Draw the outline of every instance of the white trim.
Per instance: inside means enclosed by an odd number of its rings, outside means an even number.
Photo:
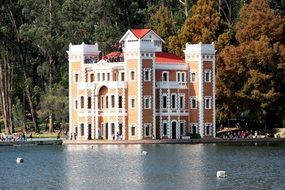
[[[182,113],[183,112],[179,112],[175,110],[173,110],[169,112],[161,112],[163,113],[159,112],[156,112],[156,116],[178,116],[176,117],[183,116],[189,116],[189,112],[186,111]]]
[[[142,97],[143,99],[142,94],[142,89],[143,91],[142,86],[142,59],[140,55],[138,58],[137,70],[138,72],[137,76],[138,86],[138,117],[138,140],[141,140],[142,138],[142,124],[143,120],[142,116],[143,118],[142,111],[143,113]]]
[[[180,64],[174,63],[171,64],[171,63],[162,64],[164,63],[157,63],[156,61],[155,68],[157,70],[176,70],[174,71],[180,70],[184,70],[188,71],[188,64],[184,63],[178,63]]]
[[[70,132],[73,136],[75,130],[75,126],[73,124],[73,119],[72,114],[73,110],[70,108],[72,108],[73,100],[72,90],[74,89],[72,88],[73,82],[73,73],[71,69],[71,63],[72,65],[70,58],[69,60],[69,65],[68,69],[69,73],[69,93],[68,91],[69,97],[69,124]],[[70,54],[69,52],[68,54]]]
[[[95,123],[95,138],[98,139],[99,137],[99,127],[98,124],[99,126],[98,115],[98,110],[99,112],[98,105],[98,100],[99,102],[98,97],[98,93],[97,95],[95,91],[95,107],[96,105],[95,113],[96,117],[95,120],[96,118]]]
[[[204,114],[203,97],[203,89],[204,85],[203,80],[204,82],[203,78],[204,74],[203,69],[203,61],[201,57],[201,55],[199,55],[198,69],[198,84],[199,94],[198,98],[199,106],[198,111],[199,109],[199,128],[200,132],[199,132],[202,138],[204,137]]]
[[[216,94],[216,87],[215,72],[215,56],[213,56],[212,67],[213,73],[213,81],[212,85],[213,95],[213,101],[212,99],[213,105],[213,136],[216,137],[216,101],[215,103],[216,97],[215,98]],[[210,56],[211,57],[212,59],[212,56]]]
[[[153,104],[152,108],[153,108],[152,112],[153,120],[153,135],[155,140],[156,138],[156,100],[157,102],[156,95],[156,76],[155,61],[153,57],[152,60],[152,89],[153,93],[152,91],[153,96],[152,94],[153,100]],[[154,55],[156,54],[154,53],[153,53]],[[159,102],[159,99],[158,100]]]

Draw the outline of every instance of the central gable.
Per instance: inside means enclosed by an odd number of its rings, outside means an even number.
[[[156,33],[153,30],[149,29],[129,29],[125,34],[120,40],[119,42],[121,43],[122,42],[132,40],[136,40],[140,39],[145,40],[152,40],[159,41],[164,43],[164,40]]]

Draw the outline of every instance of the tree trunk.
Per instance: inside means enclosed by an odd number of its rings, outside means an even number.
[[[23,72],[25,84],[25,90],[27,97],[29,105],[32,118],[32,120],[33,126],[37,133],[39,133],[39,127],[37,121],[36,115],[36,111],[35,111],[32,99],[31,91],[30,90],[29,85],[27,82],[28,76],[27,78],[26,69],[26,59],[22,46],[22,40],[21,40],[14,16],[12,12],[9,7],[9,17],[13,28],[15,32],[16,39],[20,54],[20,60],[22,64],[23,68]]]
[[[13,130],[12,115],[12,109],[11,96],[12,88],[11,90],[12,85],[11,85],[13,77],[12,76],[12,68],[11,64],[9,64],[8,60],[3,57],[3,58],[0,63],[0,94],[1,108],[3,115],[4,123],[5,127],[5,131],[8,135],[9,134],[13,133],[14,129]]]
[[[25,90],[27,97],[29,105],[32,118],[32,120],[33,126],[37,134],[38,133],[40,132],[40,131],[37,121],[36,111],[35,111],[33,103],[32,98],[30,91],[29,85],[27,83],[25,86]],[[27,81],[26,77],[26,73],[24,69],[25,81]]]
[[[53,132],[53,120],[52,113],[50,113],[49,116],[49,133]]]
[[[53,62],[54,62],[51,55],[48,55],[49,70],[48,85],[48,90],[50,91],[52,87],[52,81],[53,77],[52,73],[53,67]],[[53,23],[52,14],[52,0],[49,0],[49,26],[50,36],[52,36],[52,26],[53,28],[52,21]],[[53,116],[51,112],[49,114],[49,133],[51,133],[53,129]]]
[[[184,6],[184,13],[187,19],[188,15],[188,1],[186,0],[184,0],[184,2],[181,0],[178,1]]]

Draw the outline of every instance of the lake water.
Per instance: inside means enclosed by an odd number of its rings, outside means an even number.
[[[254,189],[259,190],[266,189],[281,190],[285,189],[285,145],[237,145],[203,144],[185,145],[187,144],[165,145],[93,145],[93,147],[89,145],[35,146],[9,147],[0,147],[0,189],[68,189],[172,189],[191,189],[195,190],[214,189],[228,190],[235,189]],[[219,170],[225,170],[228,176],[225,178],[217,178],[215,173]],[[19,164],[15,163],[18,156],[24,158],[24,163]],[[142,151],[147,151],[148,155],[142,155]]]

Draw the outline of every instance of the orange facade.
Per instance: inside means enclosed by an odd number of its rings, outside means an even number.
[[[215,136],[215,96],[214,92],[215,84],[214,77],[215,69],[214,46],[209,44],[186,45],[185,60],[170,54],[161,52],[162,39],[152,30],[129,30],[121,40],[123,46],[123,53],[113,53],[101,60],[97,59],[100,51],[96,45],[70,45],[69,54],[70,123],[70,133],[76,133],[79,139],[100,138],[111,140],[116,139],[135,140],[155,138],[169,138],[173,139],[182,138],[192,133],[197,133],[204,137]],[[148,34],[142,35],[143,31]]]

